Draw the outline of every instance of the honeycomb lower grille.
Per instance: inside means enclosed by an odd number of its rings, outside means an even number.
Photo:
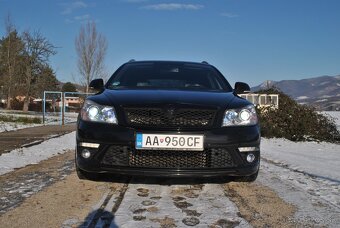
[[[216,110],[196,109],[173,109],[151,108],[124,108],[127,123],[133,127],[146,127],[150,128],[154,127],[169,128],[208,128],[212,126],[215,118]]]
[[[228,150],[221,148],[211,149],[207,149],[203,151],[186,151],[164,150],[139,150],[131,149],[127,147],[111,146],[104,155],[102,163],[106,165],[117,166],[140,167],[151,168],[186,168],[190,169],[209,168],[225,168],[234,166],[233,160]]]

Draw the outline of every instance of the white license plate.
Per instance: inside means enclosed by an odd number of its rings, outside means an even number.
[[[203,151],[204,139],[203,135],[193,135],[171,134],[150,134],[136,133],[136,149],[152,149],[175,150],[190,150]]]

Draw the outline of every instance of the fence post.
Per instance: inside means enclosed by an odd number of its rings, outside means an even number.
[[[45,115],[46,103],[45,105],[46,99],[46,94],[44,90],[43,97],[43,124],[45,124]]]
[[[65,108],[64,110],[65,104],[65,93],[64,91],[61,95],[62,105],[61,110],[62,108],[61,112],[62,110],[62,125],[66,124],[65,123],[65,118],[64,120],[65,116]]]

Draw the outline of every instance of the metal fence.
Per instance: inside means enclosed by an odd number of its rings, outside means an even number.
[[[43,107],[43,124],[58,124],[63,125],[69,123],[76,122],[78,114],[87,96],[92,95],[92,93],[72,92],[47,91],[46,91],[45,90],[42,101]]]
[[[279,106],[279,95],[277,94],[257,94],[249,93],[247,94],[240,94],[239,96],[246,99],[251,102],[255,105],[261,107],[266,107],[271,106],[275,108],[278,108]]]

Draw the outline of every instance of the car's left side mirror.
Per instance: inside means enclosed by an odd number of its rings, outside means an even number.
[[[90,88],[97,91],[102,91],[104,88],[104,83],[103,79],[95,79],[91,81],[89,85]]]
[[[234,93],[239,94],[245,93],[246,92],[250,92],[250,88],[248,84],[246,83],[240,82],[236,82],[235,84]]]

